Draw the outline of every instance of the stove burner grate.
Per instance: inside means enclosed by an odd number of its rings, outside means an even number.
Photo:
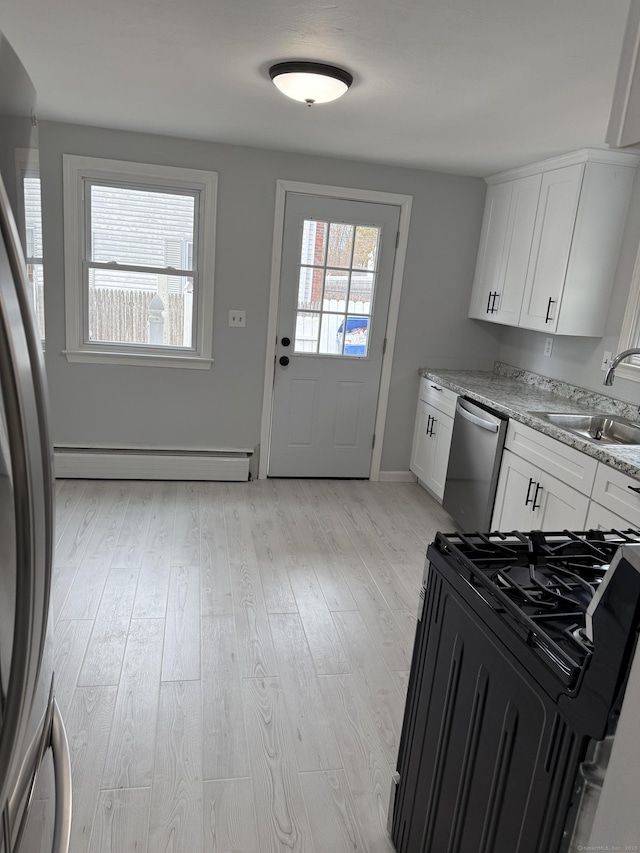
[[[509,623],[532,647],[543,649],[568,681],[574,680],[594,648],[585,633],[586,612],[619,546],[627,542],[640,543],[640,531],[588,531],[576,533],[564,530],[551,532],[473,533],[437,534],[436,544],[439,549],[453,558],[472,584],[488,590],[495,609],[508,617]]]

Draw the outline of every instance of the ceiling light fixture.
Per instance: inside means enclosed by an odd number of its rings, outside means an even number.
[[[332,101],[343,95],[351,85],[353,81],[352,75],[341,68],[321,63],[305,61],[293,61],[275,64],[269,70],[270,78],[281,92],[290,98],[306,103],[310,106],[316,103],[324,103]]]

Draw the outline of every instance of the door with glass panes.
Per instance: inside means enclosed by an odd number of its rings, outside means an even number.
[[[273,476],[369,478],[388,309],[400,212],[399,206],[290,193],[286,193],[272,418],[268,473]]]

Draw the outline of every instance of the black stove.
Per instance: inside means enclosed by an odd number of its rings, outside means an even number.
[[[640,625],[640,530],[564,531],[546,532],[438,533],[428,552],[398,760],[398,785],[391,813],[391,834],[398,853],[463,853],[568,853],[580,794],[579,768],[595,745],[613,734]]]
[[[544,652],[566,686],[573,687],[577,685],[594,650],[594,644],[586,629],[586,613],[620,545],[640,543],[640,530],[574,532],[565,530],[550,532],[537,531],[504,533],[438,534],[432,547],[452,560],[469,585],[484,592],[485,601],[488,595],[495,611],[532,646]]]

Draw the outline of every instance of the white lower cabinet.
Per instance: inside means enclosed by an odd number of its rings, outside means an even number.
[[[511,451],[505,450],[503,455],[491,528],[504,531],[537,529],[542,530],[583,529],[586,520],[589,498]]]
[[[594,501],[590,501],[585,530],[597,530],[626,529],[631,526],[629,521],[614,513]]]
[[[449,412],[455,404],[456,393],[431,385],[423,380],[417,409],[410,468],[416,475],[422,485],[426,488],[441,502],[443,496],[453,427],[453,417]]]
[[[616,516],[625,520],[627,526],[640,527],[640,482],[625,474],[602,463],[599,463],[592,494],[592,501],[598,504]]]

